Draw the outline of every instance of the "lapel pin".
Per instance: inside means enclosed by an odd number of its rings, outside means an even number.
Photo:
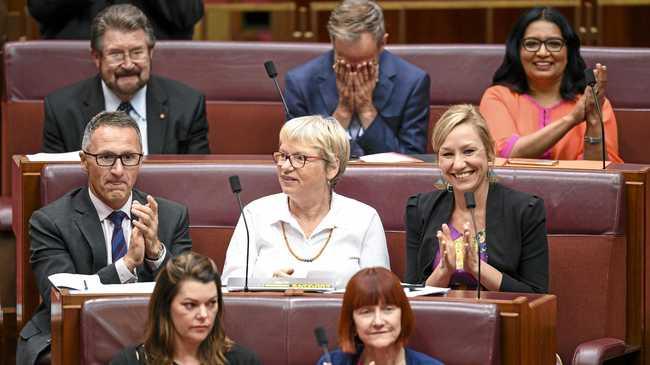
[[[161,113],[160,115],[160,119],[165,119],[166,115],[165,113]]]

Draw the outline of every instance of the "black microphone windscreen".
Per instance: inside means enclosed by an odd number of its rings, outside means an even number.
[[[467,208],[469,209],[473,209],[477,206],[476,205],[474,194],[473,192],[465,192],[464,195],[465,200]]]
[[[233,175],[235,176],[230,176],[229,179],[230,186],[233,193],[238,193],[242,190],[239,178],[237,175]]]
[[[596,84],[595,73],[594,75],[593,69],[589,68],[586,68],[584,71],[585,81],[587,85],[592,86]]]
[[[278,75],[274,65],[273,61],[266,61],[264,64],[264,66],[266,70],[267,75],[271,78],[275,78]]]
[[[319,346],[326,346],[328,345],[328,341],[326,333],[324,328],[322,327],[318,327],[316,328],[315,328],[314,332],[317,342]]]

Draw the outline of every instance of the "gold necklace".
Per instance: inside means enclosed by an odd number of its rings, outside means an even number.
[[[310,258],[303,258],[297,255],[292,249],[288,241],[286,234],[284,222],[281,222],[282,233],[284,241],[289,251],[293,257],[302,262],[312,262],[319,258],[324,251],[331,239],[333,230],[335,228],[330,228],[329,234],[327,240],[319,251],[314,257]]]

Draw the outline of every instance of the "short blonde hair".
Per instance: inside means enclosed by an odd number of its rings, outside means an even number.
[[[450,107],[440,118],[435,125],[432,135],[432,145],[434,153],[438,154],[440,148],[452,130],[462,124],[466,123],[472,126],[476,131],[486,151],[488,161],[493,162],[496,156],[494,145],[494,141],[491,135],[484,119],[477,109],[473,106],[468,104],[458,104]]]
[[[338,182],[345,170],[349,159],[350,149],[350,143],[346,132],[334,118],[317,115],[313,115],[291,119],[286,122],[282,128],[279,137],[280,143],[287,142],[294,142],[313,147],[318,148],[320,157],[324,159],[326,163],[326,168],[330,168],[338,159],[339,167],[336,176],[329,182],[332,187]]]
[[[343,0],[331,13],[327,26],[328,31],[332,42],[336,39],[341,39],[347,41],[356,41],[364,32],[370,32],[377,43],[383,41],[385,30],[384,18],[382,9],[376,2],[368,0]]]

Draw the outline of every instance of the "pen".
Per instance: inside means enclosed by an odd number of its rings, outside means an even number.
[[[85,291],[86,290],[88,290],[88,288],[86,280],[84,279],[83,281]]]

